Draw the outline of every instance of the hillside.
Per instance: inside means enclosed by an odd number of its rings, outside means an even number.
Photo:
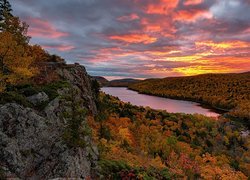
[[[128,79],[120,79],[109,81],[108,85],[106,86],[113,87],[128,87],[128,86],[138,82],[140,82],[140,80],[136,79],[126,78]]]
[[[91,76],[91,78],[99,82],[100,86],[107,86],[109,82],[107,79],[101,76]]]
[[[212,118],[200,115],[192,115],[168,113],[165,111],[158,111],[147,108],[134,106],[128,103],[124,103],[109,95],[101,94],[99,102],[99,112],[96,118],[89,118],[89,124],[92,128],[93,132],[93,138],[98,146],[100,154],[100,159],[99,164],[101,168],[101,174],[107,179],[186,179],[247,179],[250,171],[249,160],[250,156],[249,145],[250,141],[249,134],[241,127],[235,124],[228,119],[221,117],[216,121]]]
[[[129,78],[122,79],[118,79],[109,81],[105,78],[101,76],[91,76],[91,78],[97,81],[100,85],[100,86],[105,87],[128,87],[128,86],[141,81],[141,80]]]
[[[43,80],[53,79],[52,81],[42,84],[35,84],[31,81],[27,84],[15,86],[0,96],[0,141],[2,145],[0,153],[1,158],[0,177],[28,179],[33,178],[44,179],[72,177],[76,178],[109,179],[177,179],[194,178],[207,179],[229,177],[233,179],[246,179],[249,175],[249,160],[250,155],[249,148],[249,135],[244,127],[236,125],[228,119],[222,117],[216,121],[214,119],[199,115],[174,114],[131,105],[111,96],[97,93],[98,89],[90,79],[84,67],[77,64],[71,65],[50,66],[49,76],[42,77]]]
[[[222,116],[217,119],[211,118],[197,114],[170,113],[132,105],[121,101],[119,99],[100,92],[100,83],[108,83],[105,78],[99,77],[90,78],[84,66],[77,63],[68,65],[64,59],[56,55],[51,55],[40,46],[29,44],[28,25],[12,14],[12,8],[8,1],[0,1],[0,148],[0,180],[11,179],[102,179],[141,180],[155,179],[159,180],[180,179],[220,179],[245,180],[250,178],[250,135],[248,129],[241,124]],[[111,83],[116,86],[128,86],[146,93],[175,98],[186,99],[203,102],[217,107],[231,109],[231,116],[249,119],[249,72],[244,74],[204,75],[189,77],[154,79],[142,81],[131,79],[116,80]],[[46,22],[40,21],[48,27]]]
[[[195,76],[183,77],[172,77],[161,79],[157,79],[145,80],[135,84],[130,85],[129,88],[137,91],[141,93],[150,94],[165,97],[177,99],[181,99],[195,101],[210,105],[214,107],[223,109],[230,110],[230,115],[240,118],[248,122],[250,118],[249,111],[250,113],[250,72],[245,73],[235,74],[207,74]]]

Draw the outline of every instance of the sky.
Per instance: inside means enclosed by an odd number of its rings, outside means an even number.
[[[69,63],[79,63],[85,66],[90,75],[103,76],[109,79],[126,78],[150,78],[174,76],[184,76],[208,73],[234,73],[250,71],[250,0],[10,0],[14,14],[29,24],[28,34],[32,37],[31,43],[40,45],[50,53],[60,55]]]

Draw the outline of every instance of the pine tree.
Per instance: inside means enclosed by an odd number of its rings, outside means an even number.
[[[0,0],[0,31],[4,30],[3,29],[3,27],[2,27],[5,22],[6,18],[6,16],[8,16],[12,17],[13,15],[11,14],[12,10],[10,3],[9,4],[8,0]]]
[[[89,128],[86,122],[87,109],[83,106],[84,103],[85,102],[76,96],[80,93],[79,90],[75,89],[72,86],[67,93],[65,94],[67,95],[60,97],[64,100],[66,108],[64,112],[63,111],[63,116],[67,121],[67,123],[64,134],[63,133],[63,138],[66,144],[71,147],[85,147],[87,142],[85,140],[85,136],[89,136],[90,132]]]
[[[10,3],[9,4],[8,0],[0,0],[0,32],[7,32],[11,33],[14,37],[18,44],[23,45],[27,45],[29,42],[30,37],[27,34],[28,29],[28,25],[24,22],[22,22],[19,18],[14,16],[11,14],[12,10]]]

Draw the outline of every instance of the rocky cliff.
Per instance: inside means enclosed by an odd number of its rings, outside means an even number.
[[[42,179],[65,178],[73,178],[82,179],[91,178],[96,175],[98,152],[96,147],[92,142],[91,135],[84,135],[84,146],[69,146],[65,141],[64,136],[67,125],[68,117],[62,115],[70,109],[67,102],[67,98],[61,98],[70,94],[70,91],[74,91],[74,98],[83,102],[78,105],[87,110],[89,115],[93,115],[97,113],[95,101],[95,96],[91,87],[91,83],[88,75],[84,67],[76,64],[77,65],[65,65],[62,67],[52,67],[53,71],[57,73],[62,78],[69,83],[70,87],[59,88],[57,97],[50,99],[45,92],[40,92],[31,96],[27,97],[28,101],[35,106],[37,104],[46,102],[44,108],[40,109],[24,106],[15,102],[0,104],[0,177],[27,179]],[[80,126],[86,126],[86,117]]]

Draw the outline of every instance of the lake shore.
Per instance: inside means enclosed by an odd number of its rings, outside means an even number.
[[[202,107],[209,109],[211,109],[218,112],[222,114],[226,113],[230,111],[230,109],[221,108],[216,106],[214,106],[208,103],[203,101],[199,101],[192,98],[182,98],[175,96],[176,97],[164,95],[153,94],[151,93],[140,92],[132,88],[128,87],[125,87],[128,89],[132,91],[134,91],[138,93],[139,94],[143,94],[153,96],[165,98],[176,100],[180,100],[192,102],[199,103],[201,106]]]
[[[162,97],[146,94],[139,93],[136,91],[129,89],[126,87],[103,87],[102,90],[106,93],[119,98],[120,99],[125,102],[129,102],[134,105],[140,106],[144,106],[144,107],[148,106],[153,109],[164,110],[165,110],[172,113],[177,113],[196,114],[194,113],[202,114],[206,116],[215,117],[217,117],[223,114],[225,112],[220,111],[200,103],[191,101],[187,101],[182,99],[177,99]]]

